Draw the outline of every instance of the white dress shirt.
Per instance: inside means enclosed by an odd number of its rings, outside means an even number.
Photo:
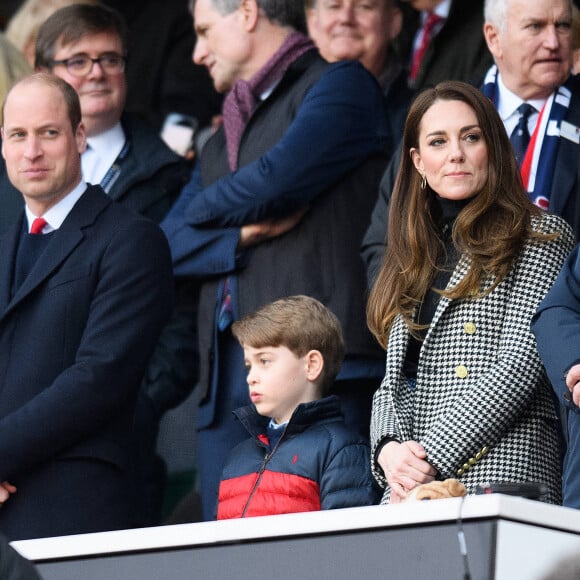
[[[62,224],[76,203],[87,189],[87,185],[82,179],[73,190],[41,216],[34,215],[30,210],[26,204],[25,208],[25,212],[28,223],[28,229],[29,233],[33,221],[38,217],[43,217],[47,223],[41,233],[46,234],[58,229]]]
[[[121,152],[126,141],[126,137],[120,123],[117,123],[114,127],[96,136],[87,138],[87,149],[81,157],[82,170],[84,181],[93,184],[100,184],[107,173]]]

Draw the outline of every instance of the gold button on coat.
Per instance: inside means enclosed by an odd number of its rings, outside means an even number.
[[[462,378],[462,379],[467,377],[468,376],[468,372],[467,368],[463,365],[460,365],[455,368],[455,373],[457,377]]]
[[[467,322],[466,324],[465,322],[464,328],[465,332],[469,335],[471,335],[475,334],[476,330],[476,327],[474,323],[472,322]]]

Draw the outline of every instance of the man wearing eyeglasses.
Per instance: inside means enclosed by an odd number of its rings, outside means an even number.
[[[157,222],[161,221],[189,176],[189,165],[165,145],[154,129],[135,116],[124,113],[126,90],[125,68],[127,55],[126,38],[126,26],[121,16],[114,10],[103,6],[73,5],[59,10],[47,19],[39,31],[36,50],[36,68],[40,71],[48,71],[62,78],[74,87],[80,97],[83,121],[87,129],[88,147],[82,158],[83,178],[89,183],[101,185],[111,198]],[[0,214],[0,233],[17,220],[22,208],[22,198],[10,185],[4,169],[0,167],[0,184],[3,200],[3,210]]]
[[[119,13],[109,7],[77,4],[60,9],[45,21],[38,34],[36,48],[36,68],[40,71],[50,72],[68,82],[76,91],[80,99],[82,119],[87,135],[87,150],[80,156],[84,182],[102,187],[111,199],[158,223],[165,215],[190,175],[190,164],[170,150],[153,129],[137,116],[124,112],[126,93],[125,67],[127,58],[126,25]],[[162,412],[185,396],[195,372],[194,356],[176,361],[174,353],[186,347],[171,333],[171,324],[163,335],[151,362],[141,390],[137,423],[140,429],[136,436],[139,446],[143,469],[147,471],[158,464],[153,457],[159,420]],[[22,211],[22,196],[10,185],[4,167],[0,165],[0,192],[2,203],[0,214],[0,234],[11,224],[17,221]],[[160,482],[147,483],[156,489],[155,498],[144,502],[143,525],[156,522],[160,506]],[[189,291],[185,286],[179,293],[180,308]],[[184,308],[194,308],[189,299]]]
[[[35,64],[38,70],[46,70],[62,78],[75,88],[80,98],[83,121],[87,129],[88,149],[82,157],[83,176],[87,182],[100,185],[114,199],[157,222],[162,219],[189,175],[188,167],[161,142],[157,134],[134,117],[123,114],[126,96],[126,26],[121,16],[112,9],[100,6],[74,5],[59,10],[44,23],[37,37]]]

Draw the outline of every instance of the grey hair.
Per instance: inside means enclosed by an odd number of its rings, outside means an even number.
[[[484,21],[493,24],[502,35],[505,31],[508,16],[509,0],[485,0],[484,9]],[[568,0],[570,12],[572,11],[572,0]]]
[[[221,15],[225,15],[229,14],[233,12],[240,6],[241,0],[211,0],[212,5]],[[196,0],[191,0],[190,5],[190,9],[192,13],[195,7]]]
[[[505,30],[505,26],[507,21],[507,17],[509,0],[485,0],[484,9],[484,22],[493,24],[502,34]]]
[[[303,3],[297,0],[255,0],[260,10],[271,22],[284,27],[289,27],[302,32],[306,32],[305,13]],[[243,0],[209,0],[216,11],[222,15],[227,15],[238,9]],[[190,5],[190,9],[192,14],[197,0],[191,0]]]

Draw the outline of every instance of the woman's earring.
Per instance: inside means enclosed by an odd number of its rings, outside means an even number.
[[[426,189],[427,183],[426,176],[424,173],[421,177],[421,189],[424,190]]]

